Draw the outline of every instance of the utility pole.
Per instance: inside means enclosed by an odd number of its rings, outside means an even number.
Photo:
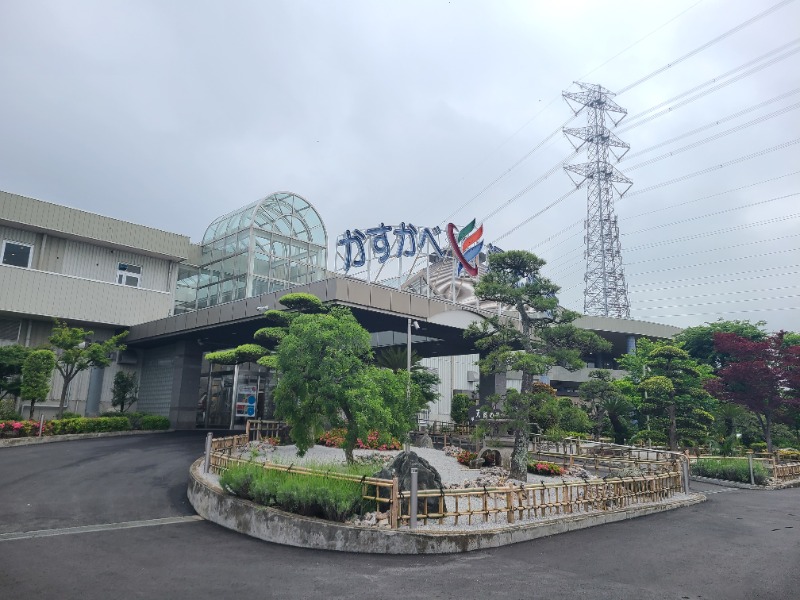
[[[630,318],[630,307],[622,262],[618,227],[613,205],[614,191],[621,198],[633,183],[608,162],[609,151],[619,160],[629,150],[629,146],[606,128],[606,116],[616,126],[628,112],[611,99],[615,94],[597,84],[575,82],[581,90],[577,92],[561,92],[564,98],[576,116],[587,108],[588,123],[586,127],[563,130],[575,149],[579,150],[586,144],[588,163],[563,166],[577,188],[588,180],[587,195],[587,216],[585,221],[586,261],[584,300],[584,313],[590,315],[624,318]],[[618,157],[613,148],[624,150]],[[615,184],[627,185],[622,192]],[[581,142],[576,145],[572,138],[577,138]]]

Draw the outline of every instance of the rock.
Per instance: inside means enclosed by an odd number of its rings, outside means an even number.
[[[420,448],[433,449],[434,447],[431,437],[426,432],[421,435],[415,442],[415,446]]]
[[[481,469],[485,463],[485,459],[481,458],[477,458],[470,461],[469,468],[474,469]]]
[[[411,491],[411,467],[417,466],[417,472],[418,490],[427,490],[431,489],[442,490],[443,488],[441,477],[437,470],[426,460],[420,457],[416,453],[403,451],[396,456],[394,460],[373,476],[377,478],[391,479],[396,475],[399,481],[399,487],[401,491]],[[427,499],[429,511],[437,511],[439,504],[439,497]],[[424,500],[420,498],[420,511],[424,510]]]

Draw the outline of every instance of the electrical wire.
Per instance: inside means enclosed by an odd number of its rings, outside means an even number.
[[[777,102],[800,92],[800,88],[796,88],[772,98],[751,106],[705,125],[635,152],[629,153],[620,158],[618,162],[626,161],[691,136],[759,109],[772,103]]]
[[[736,164],[780,150],[787,148],[800,142],[800,138],[796,138],[771,147],[766,148],[756,152],[698,171],[691,173],[644,188],[628,193],[619,199],[633,197],[676,183]]]
[[[626,167],[626,172],[629,172],[692,149],[735,133],[752,126],[782,115],[793,110],[800,108],[800,102],[777,110],[749,121],[720,132],[669,152],[649,159],[631,166]]]
[[[784,199],[800,195],[800,192],[798,192],[761,201],[746,204],[718,211],[667,223],[663,223],[649,227],[630,232],[622,233],[621,236],[635,235],[649,231],[686,223],[714,216],[765,204]]]
[[[766,271],[771,271],[786,268],[783,266],[778,267],[776,266],[736,272],[715,274],[686,278],[682,278],[681,281],[691,281],[713,279],[735,275],[755,273],[763,273],[760,275],[719,281],[713,283],[713,285],[768,278],[800,274],[800,271],[795,271],[783,272],[775,274],[762,274]],[[695,283],[679,285],[665,286],[666,283],[675,283],[675,279],[669,281],[651,282],[643,284],[631,284],[628,288],[645,288],[645,291],[659,291],[710,285],[706,280],[700,283]],[[791,265],[789,268],[796,268],[800,265]],[[660,285],[664,287],[651,287],[656,285]]]
[[[732,35],[794,1],[795,0],[782,0],[766,10],[743,22],[729,30],[665,65],[634,82],[624,87],[617,91],[617,95],[622,94],[636,87],[642,83],[675,66]]]
[[[709,232],[705,232],[697,234],[653,242],[632,247],[627,250],[631,251],[636,251],[664,246],[666,245],[710,237],[715,235],[724,234],[774,223],[786,221],[800,217],[800,213],[793,213],[793,214],[776,217],[752,223],[742,224]],[[731,248],[749,244],[750,243],[738,244],[729,248]],[[773,238],[776,240],[784,238]],[[627,263],[629,264],[640,264],[638,263]],[[784,236],[787,237],[795,237],[793,236]]]
[[[636,301],[639,303],[647,303],[671,300],[679,300],[705,298],[721,296],[745,294],[757,293],[769,291],[776,291],[800,288],[797,284],[790,286],[784,286],[769,288],[762,288],[755,290],[737,290],[726,292],[719,292],[711,294],[702,294],[683,296],[664,297],[652,298],[643,298]],[[632,293],[636,296],[636,291]]]

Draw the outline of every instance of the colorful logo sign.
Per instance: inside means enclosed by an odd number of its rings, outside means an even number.
[[[457,274],[460,274],[462,268],[470,275],[474,277],[478,275],[477,259],[483,247],[484,243],[481,238],[483,234],[483,223],[475,230],[475,218],[470,223],[458,231],[458,236],[455,235],[455,224],[449,223],[447,227],[447,233],[453,253],[456,258],[459,262]],[[471,261],[475,261],[474,266]]]

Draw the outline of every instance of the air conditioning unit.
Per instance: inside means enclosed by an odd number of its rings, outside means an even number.
[[[479,373],[475,371],[468,371],[467,374],[467,381],[471,383],[474,382],[479,382],[480,378]]]
[[[128,350],[118,351],[116,362],[122,365],[134,365],[138,364],[138,354],[134,351]]]

